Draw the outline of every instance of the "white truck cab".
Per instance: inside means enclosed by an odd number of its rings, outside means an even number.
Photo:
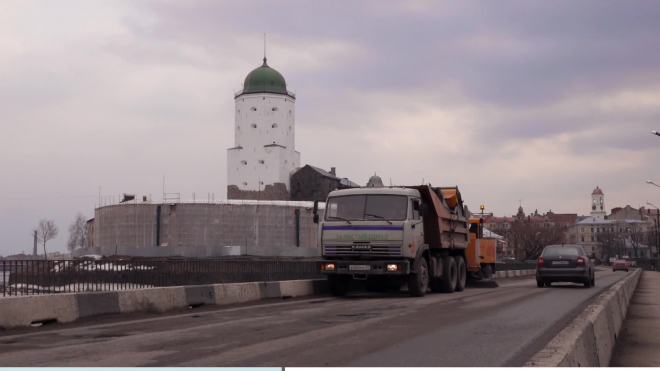
[[[425,208],[418,190],[408,188],[382,187],[339,190],[331,192],[328,197],[323,214],[319,216],[315,207],[315,220],[319,225],[319,245],[324,259],[318,263],[320,272],[330,275],[342,275],[347,279],[366,279],[370,276],[398,276],[402,278],[411,272],[412,264],[424,242],[423,216]],[[404,282],[400,279],[399,287]]]

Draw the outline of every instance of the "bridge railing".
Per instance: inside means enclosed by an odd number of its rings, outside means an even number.
[[[274,258],[270,260],[229,259],[167,260],[24,260],[0,261],[0,297],[48,294],[86,292],[113,291],[160,287],[230,283],[316,279],[323,279],[323,275],[317,273],[315,261],[311,259],[303,260],[291,260]],[[533,269],[536,265],[527,263],[496,264],[496,271],[509,270]]]
[[[0,289],[2,297],[47,294],[83,292],[114,291],[159,287],[266,281],[279,281],[323,278],[316,270],[315,261],[257,260],[126,260],[122,261],[112,260],[30,260],[28,261],[0,261]]]

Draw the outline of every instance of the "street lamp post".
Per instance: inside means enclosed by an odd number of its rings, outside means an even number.
[[[657,222],[656,219],[653,219],[656,224],[657,245],[656,247],[657,253],[658,267],[660,267],[660,209],[656,206],[647,201],[647,204],[651,206],[656,208]]]

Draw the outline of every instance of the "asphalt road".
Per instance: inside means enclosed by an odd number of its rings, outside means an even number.
[[[318,297],[295,300],[274,301],[248,306],[221,309],[210,307],[190,310],[181,314],[153,315],[91,319],[68,325],[61,324],[47,325],[40,328],[0,332],[0,366],[294,366],[520,366],[541,348],[586,306],[593,297],[623,277],[627,273],[597,272],[596,288],[585,289],[580,285],[556,284],[549,288],[537,288],[533,278],[499,279],[500,287],[496,289],[470,288],[461,293],[447,294],[429,294],[423,298],[411,298],[404,294],[375,294],[361,293],[345,298]]]

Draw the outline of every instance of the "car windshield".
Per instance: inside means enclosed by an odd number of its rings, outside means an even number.
[[[325,220],[346,220],[350,221],[363,220],[391,220],[398,221],[407,219],[408,203],[408,198],[405,196],[391,195],[355,195],[349,196],[330,197],[327,203]]]
[[[566,246],[550,246],[548,247],[547,247],[543,254],[544,256],[553,255],[580,255],[580,250],[578,247]]]

